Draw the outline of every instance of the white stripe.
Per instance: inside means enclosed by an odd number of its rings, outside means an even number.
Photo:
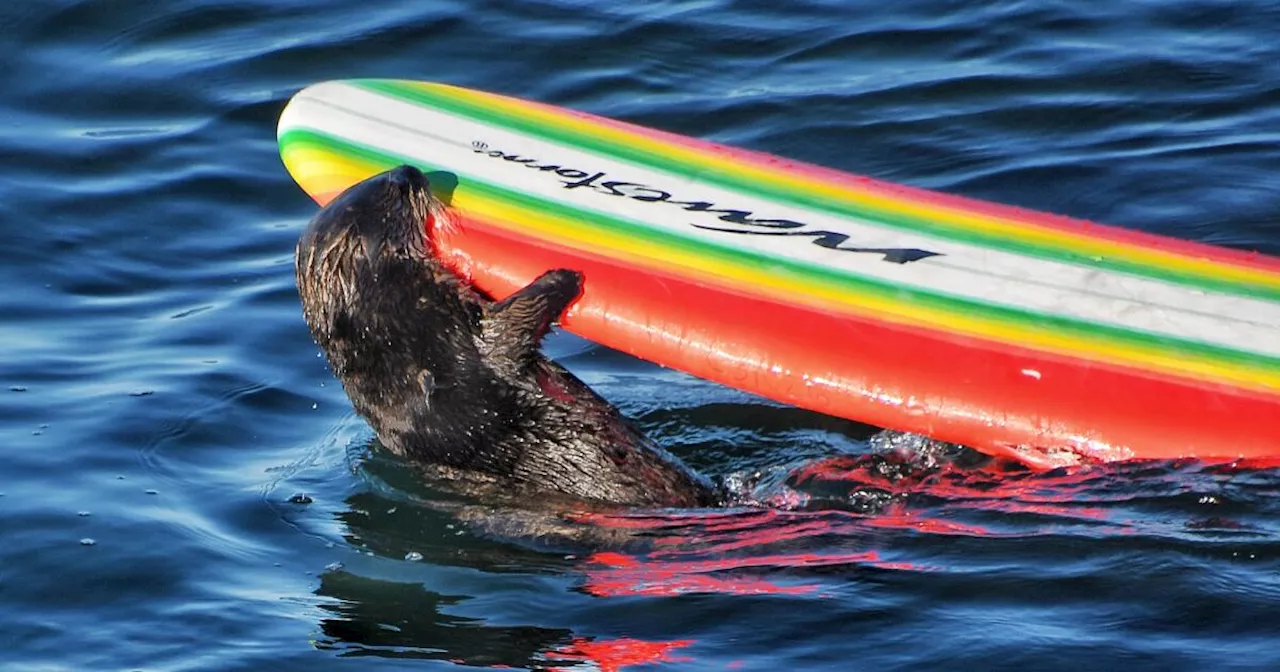
[[[463,180],[468,177],[582,209],[624,218],[660,230],[825,267],[837,272],[870,277],[901,286],[1137,331],[1280,356],[1280,303],[1191,288],[1170,282],[1042,259],[889,227],[875,222],[782,203],[573,148],[345,84],[333,82],[313,86],[298,94],[282,115],[279,129],[305,128],[452,170]],[[559,176],[474,152],[472,141],[483,141],[493,149],[589,173],[604,172],[607,179],[639,183],[672,194],[673,200],[713,202],[717,208],[748,210],[758,219],[782,218],[811,224],[805,230],[827,230],[849,234],[849,245],[882,248],[919,248],[945,254],[909,264],[886,263],[877,255],[828,250],[813,244],[811,238],[739,235],[700,230],[689,223],[724,226],[715,213],[694,213],[663,203],[647,203],[583,188],[566,190]]]

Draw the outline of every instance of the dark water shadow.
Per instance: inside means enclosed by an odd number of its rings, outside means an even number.
[[[431,171],[426,174],[430,186],[430,190],[433,196],[447,206],[452,206],[452,200],[456,189],[459,183],[459,180],[456,174],[448,171]]]
[[[323,638],[316,643],[321,648],[339,651],[341,656],[374,656],[388,658],[409,658],[449,661],[470,666],[531,668],[546,664],[546,654],[569,645],[574,640],[571,630],[531,626],[499,626],[485,623],[483,619],[448,614],[447,610],[472,598],[467,596],[438,594],[417,583],[397,582],[362,577],[343,571],[332,571],[323,574],[316,595],[332,599],[320,607],[331,615],[319,623]]]

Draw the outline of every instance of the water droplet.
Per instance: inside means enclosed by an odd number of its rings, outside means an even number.
[[[144,494],[151,495],[157,495],[159,494],[157,490],[153,489],[147,489]]]
[[[78,513],[77,511],[77,516],[82,517],[87,517],[91,516],[91,512],[87,511],[79,511]]]
[[[404,560],[411,562],[418,562],[423,560],[424,556],[420,553],[416,551],[411,551],[406,554]]]
[[[288,498],[288,503],[295,504],[304,505],[313,503],[314,499],[305,493],[296,493]]]
[[[392,507],[388,509],[387,509],[386,513],[389,514],[393,514],[397,512],[398,511],[398,507]]]
[[[313,410],[318,408],[318,403],[313,403],[311,408],[313,409]]]
[[[84,546],[91,546],[96,545],[96,540],[89,538],[83,538],[79,540],[80,544]]]

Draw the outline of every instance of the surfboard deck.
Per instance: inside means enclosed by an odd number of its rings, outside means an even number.
[[[321,205],[365,177],[406,162],[420,167],[455,214],[453,225],[431,231],[439,252],[476,285],[500,299],[551,267],[577,268],[586,276],[584,295],[564,318],[563,327],[591,340],[694,375],[805,408],[965,445],[1039,466],[1137,458],[1272,459],[1280,453],[1280,260],[897,185],[551,106],[442,84],[396,80],[348,80],[317,84],[297,93],[280,117],[278,135],[283,162],[301,187]]]

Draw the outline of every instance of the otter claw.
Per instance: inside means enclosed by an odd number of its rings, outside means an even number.
[[[487,306],[484,317],[481,338],[492,352],[523,367],[535,357],[542,339],[573,301],[577,299],[582,290],[582,274],[572,270],[556,269],[545,273],[504,300]]]
[[[583,275],[576,271],[565,269],[554,269],[544,273],[516,294],[525,295],[536,294],[545,298],[548,324],[558,320],[573,301],[580,296],[583,286]]]

